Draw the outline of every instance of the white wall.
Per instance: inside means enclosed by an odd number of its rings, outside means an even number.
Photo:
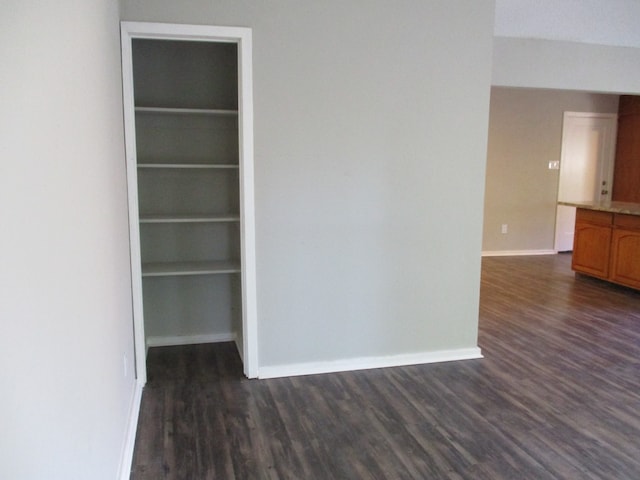
[[[19,0],[4,0],[0,8],[0,217],[2,221],[0,283],[0,413],[0,479],[115,479],[118,474],[134,387],[132,326],[125,173],[124,164],[117,2],[108,0],[39,2]],[[126,355],[128,374],[125,378],[123,359]]]
[[[181,2],[149,0],[122,1],[122,18],[128,20],[244,26],[253,28],[259,337],[261,367],[476,347],[482,216],[494,1],[322,1],[276,0],[265,2],[234,0]]]

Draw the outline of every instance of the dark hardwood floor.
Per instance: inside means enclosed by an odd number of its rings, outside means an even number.
[[[501,479],[640,479],[640,293],[581,276],[575,277],[570,270],[570,255],[531,257],[496,257],[483,259],[479,340],[485,359],[478,360],[258,381],[244,379],[239,359],[232,343],[150,349],[148,360],[149,378],[143,397],[131,479]]]

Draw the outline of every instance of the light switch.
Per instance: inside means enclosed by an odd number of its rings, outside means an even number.
[[[559,161],[550,161],[548,164],[548,168],[552,170],[558,170],[559,168]]]

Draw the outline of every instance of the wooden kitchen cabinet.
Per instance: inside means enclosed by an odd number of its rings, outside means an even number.
[[[577,209],[572,262],[572,270],[605,279],[608,278],[609,270],[613,213],[582,209]]]
[[[640,217],[628,215],[623,215],[615,214],[612,233],[610,272],[610,281],[634,288],[640,289]]]
[[[574,271],[640,290],[640,215],[614,213],[577,207],[572,266]]]

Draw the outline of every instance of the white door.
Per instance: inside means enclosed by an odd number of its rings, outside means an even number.
[[[558,196],[558,201],[573,202],[589,202],[610,200],[616,137],[617,114],[605,114],[564,112]],[[557,205],[555,251],[569,251],[573,249],[573,240],[575,224],[575,207]]]

